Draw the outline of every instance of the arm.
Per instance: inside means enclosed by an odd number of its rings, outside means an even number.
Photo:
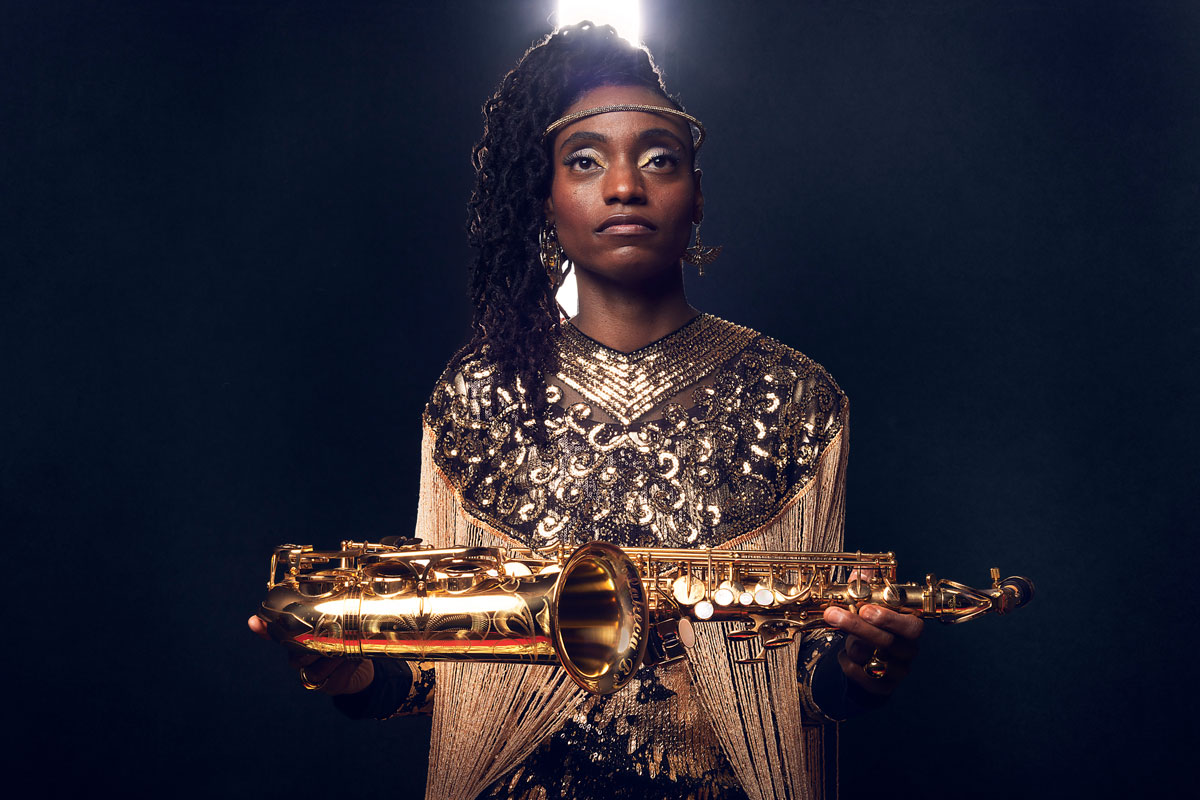
[[[334,706],[350,719],[375,719],[384,720],[399,716],[432,715],[435,684],[435,674],[432,662],[414,662],[391,660],[378,660],[375,665],[374,679],[367,689],[358,693],[334,696]]]

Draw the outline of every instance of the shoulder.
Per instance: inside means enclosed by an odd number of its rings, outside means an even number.
[[[461,420],[472,420],[483,423],[508,415],[526,405],[524,389],[518,384],[514,385],[501,380],[499,370],[490,356],[488,346],[468,345],[457,352],[450,360],[435,384],[424,412],[425,422],[433,422],[452,416]]]
[[[743,336],[747,343],[730,363],[730,367],[765,384],[776,384],[780,399],[805,404],[814,404],[827,410],[839,408],[846,403],[845,394],[827,370],[819,363],[804,353],[766,334],[722,320],[724,325],[744,332]]]
[[[754,335],[748,337],[748,343],[728,362],[724,371],[731,385],[725,391],[739,393],[744,408],[751,408],[774,419],[774,426],[784,437],[796,437],[814,444],[828,443],[842,431],[848,416],[848,399],[838,384],[822,365],[804,353],[769,336],[750,329],[744,329]]]
[[[468,345],[456,352],[450,359],[435,383],[426,408],[426,413],[460,403],[479,393],[481,386],[493,378],[495,370],[486,357],[486,351]]]

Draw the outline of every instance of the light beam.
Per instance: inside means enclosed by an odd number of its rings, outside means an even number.
[[[599,25],[611,25],[622,38],[637,46],[642,46],[640,9],[638,0],[559,0],[556,15],[556,26],[561,27],[587,20]]]

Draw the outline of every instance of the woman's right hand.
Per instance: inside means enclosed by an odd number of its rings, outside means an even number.
[[[319,691],[331,695],[355,694],[368,688],[374,679],[374,668],[371,659],[358,660],[322,657],[294,646],[288,648],[288,664],[298,671],[301,681],[319,687]],[[248,628],[261,638],[270,640],[266,623],[256,615],[248,618]]]

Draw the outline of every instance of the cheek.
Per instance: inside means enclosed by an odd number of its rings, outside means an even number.
[[[587,235],[591,232],[590,215],[581,192],[558,191],[553,194],[556,227],[560,244],[567,250],[582,243]]]
[[[689,192],[685,197],[681,197],[675,207],[672,217],[674,221],[673,230],[673,237],[679,244],[681,249],[685,247],[690,243],[692,231],[694,208],[693,197]]]

